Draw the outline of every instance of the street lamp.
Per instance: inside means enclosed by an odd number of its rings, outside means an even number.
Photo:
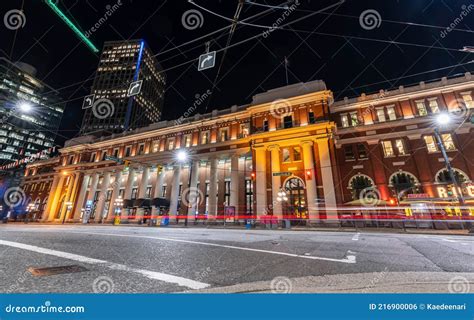
[[[180,150],[176,155],[176,160],[180,163],[185,163],[189,158],[189,153],[185,150]],[[190,164],[189,169],[189,175],[188,184],[188,188],[190,188],[191,184],[192,166],[192,164]],[[188,210],[186,210],[185,226],[189,225],[188,224]],[[178,218],[177,221],[178,223]]]
[[[120,195],[119,197],[115,199],[114,203],[115,209],[115,214],[114,223],[115,225],[119,224],[121,212],[123,205],[123,199]]]
[[[188,158],[188,154],[185,150],[181,150],[177,153],[176,158],[179,162],[186,162],[186,161]]]
[[[460,205],[464,205],[465,202],[462,194],[462,190],[459,185],[457,181],[448,156],[442,139],[438,128],[436,126],[434,132],[438,145],[442,153],[445,163],[447,169],[451,179],[455,187],[457,192],[456,192],[458,200]],[[441,126],[447,126],[451,121],[451,116],[447,113],[440,113],[436,118],[436,122]]]
[[[21,109],[19,110],[25,113],[29,113],[32,109],[32,105],[30,103],[26,102],[23,101],[18,104],[18,108]]]

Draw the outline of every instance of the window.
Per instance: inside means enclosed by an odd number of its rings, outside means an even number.
[[[310,111],[308,114],[308,120],[310,124],[314,124],[315,122],[315,117],[314,112]]]
[[[393,148],[392,143],[391,141],[382,141],[382,145],[385,157],[393,157],[395,155],[394,152]]]
[[[146,190],[145,197],[146,199],[150,199],[151,197],[151,195],[152,187],[147,187]]]
[[[137,193],[138,189],[137,188],[133,188],[132,191],[131,195],[131,199],[136,199],[137,197]]]
[[[222,142],[224,142],[228,140],[229,138],[229,129],[227,128],[221,128],[219,131],[219,140]]]
[[[249,127],[248,123],[245,123],[240,125],[240,137],[247,137],[249,134]]]
[[[191,145],[191,134],[186,134],[185,136],[184,134],[183,141],[183,145],[187,148],[189,148]]]
[[[385,113],[383,108],[379,108],[376,110],[378,121],[381,122],[385,122],[386,120]]]
[[[429,106],[432,113],[439,113],[439,108],[436,98],[432,98],[434,99],[429,99]]]
[[[201,144],[208,144],[209,142],[209,131],[206,131],[201,133]]]
[[[367,151],[365,145],[363,144],[359,144],[357,145],[358,155],[360,159],[367,159],[368,157]]]
[[[352,112],[350,113],[351,125],[353,126],[357,126],[359,123],[357,112]]]
[[[283,122],[284,128],[292,128],[293,126],[293,122],[292,117],[290,114],[289,116],[285,116],[283,119]]]
[[[422,116],[426,116],[428,114],[424,101],[416,101],[416,107],[419,115]]]
[[[287,148],[283,148],[282,151],[282,156],[283,162],[289,162],[291,161],[290,156],[290,150]]]
[[[173,150],[175,146],[175,139],[174,137],[172,138],[168,138],[167,143],[167,150]]]
[[[436,143],[433,136],[424,136],[424,139],[429,153],[437,152],[437,148]]]
[[[153,141],[153,153],[155,153],[159,151],[159,140],[155,140],[157,141]]]
[[[345,159],[348,160],[354,160],[355,158],[354,152],[353,151],[353,147],[350,145],[344,147],[344,151]]]
[[[473,108],[474,106],[472,96],[470,92],[463,92],[462,91],[461,96],[467,108]]]
[[[253,204],[253,185],[252,180],[248,179],[246,179],[245,182],[245,202],[246,214],[250,215],[252,214]]]
[[[102,152],[101,161],[105,161],[106,160],[107,152],[105,151]]]
[[[161,193],[161,197],[164,198],[166,197],[167,186],[165,185],[163,185],[162,188]]]
[[[125,157],[129,157],[131,153],[131,147],[129,146],[127,146],[125,150]]]
[[[301,159],[301,148],[299,147],[294,147],[293,152],[293,161],[301,161],[302,157]]]
[[[263,131],[265,131],[265,132],[269,130],[268,120],[265,119],[263,122]]]
[[[73,164],[74,158],[74,156],[70,156],[68,162],[69,165]]]
[[[349,127],[349,123],[348,121],[347,114],[344,114],[340,116],[341,118],[341,124],[343,128]]]
[[[395,139],[395,144],[397,151],[399,155],[406,155],[406,152],[404,142],[402,139],[397,139],[396,141]]]
[[[390,121],[391,120],[392,121],[397,119],[396,113],[395,111],[395,107],[393,106],[387,106],[386,108],[388,117]]]
[[[94,153],[96,152],[92,153],[90,162],[95,162],[96,158],[96,153]]]
[[[119,150],[117,147],[115,150],[114,148],[113,155],[114,157],[118,157],[118,154]]]
[[[448,151],[452,151],[456,150],[456,148],[453,141],[451,134],[447,133],[446,134],[442,134],[441,136],[444,146],[447,152]]]
[[[230,204],[230,181],[225,181],[224,190],[224,201],[227,206],[231,205]]]
[[[144,144],[140,144],[138,150],[138,155],[142,155],[144,152]]]

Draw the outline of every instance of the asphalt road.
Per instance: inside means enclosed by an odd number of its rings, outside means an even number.
[[[465,236],[425,235],[380,233],[250,230],[231,230],[196,228],[168,228],[93,226],[63,226],[7,224],[0,226],[0,292],[177,292],[413,292],[472,292],[474,288],[474,237]],[[46,268],[64,266],[81,266],[80,272],[45,275],[33,275],[29,268]]]

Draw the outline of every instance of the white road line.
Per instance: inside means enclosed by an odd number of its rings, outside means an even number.
[[[330,261],[334,262],[347,263],[351,264],[356,263],[356,257],[353,253],[349,255],[342,259],[328,258],[325,257],[309,256],[287,253],[282,252],[251,248],[235,246],[212,243],[179,239],[158,237],[151,236],[135,235],[104,233],[78,232],[70,231],[70,233],[83,234],[88,234],[106,236],[129,237],[140,238],[153,239],[165,241],[194,244],[217,247],[240,250],[264,253],[278,255],[300,258],[315,260]]]
[[[356,233],[352,238],[353,241],[358,241],[359,239],[360,233]]]
[[[211,285],[204,283],[185,278],[180,277],[158,272],[134,268],[121,264],[114,263],[103,260],[88,257],[66,252],[49,249],[21,243],[2,240],[0,240],[0,245],[7,246],[39,253],[76,261],[96,265],[102,265],[111,269],[135,273],[140,274],[148,278],[165,282],[172,283],[192,289],[203,289]]]

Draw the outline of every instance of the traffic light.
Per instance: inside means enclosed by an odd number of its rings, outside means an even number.
[[[163,172],[163,166],[162,165],[158,165],[157,168],[157,173],[160,174]]]

